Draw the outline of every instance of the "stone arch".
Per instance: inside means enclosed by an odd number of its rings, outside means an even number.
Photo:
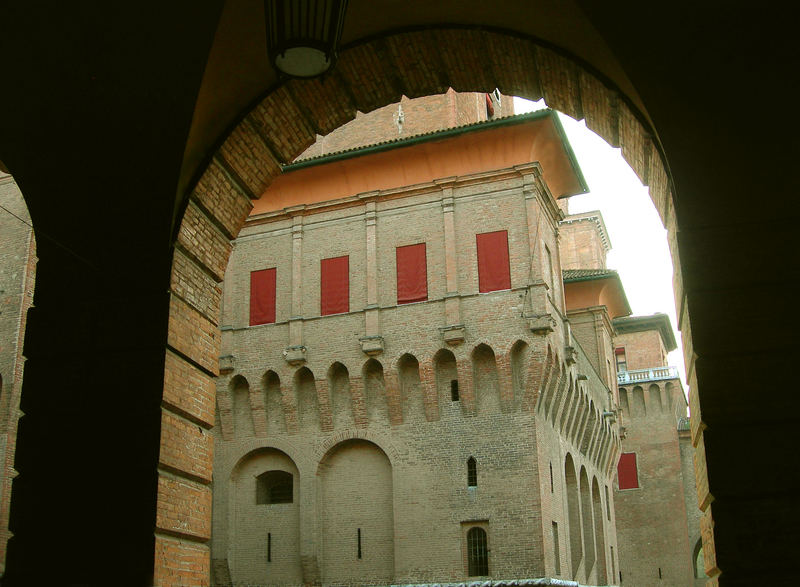
[[[583,428],[583,433],[580,440],[580,449],[581,453],[587,456],[594,433],[599,420],[599,415],[595,406],[593,400],[589,400],[587,420]]]
[[[321,427],[320,408],[317,393],[316,381],[313,372],[307,367],[302,367],[295,372],[293,379],[294,393],[297,404],[297,409],[298,425],[301,430],[305,429],[315,431],[320,431]]]
[[[529,370],[526,388],[526,394],[523,398],[523,409],[529,409],[532,405],[538,410],[546,412],[545,398],[547,387],[553,372],[553,353],[551,345],[547,344],[543,360],[533,360],[529,361]]]
[[[331,411],[334,429],[351,426],[355,423],[350,384],[349,372],[345,365],[339,362],[334,362],[330,367],[327,374],[328,385],[331,407]]]
[[[456,358],[453,352],[445,347],[437,351],[433,358],[434,377],[438,401],[440,408],[440,413],[445,417],[449,417],[461,413],[462,409],[462,404],[460,396],[461,391]]]
[[[282,434],[287,432],[286,417],[283,402],[283,396],[280,377],[275,371],[270,369],[266,371],[262,377],[262,385],[265,401],[266,418],[267,428],[267,436],[273,436],[277,434]]]
[[[602,499],[597,478],[593,477],[591,489],[592,507],[594,530],[594,539],[597,553],[596,574],[596,584],[601,585],[607,584],[608,580],[607,572],[606,551],[606,547]]]
[[[664,392],[666,400],[666,405],[670,411],[673,409],[675,400],[675,387],[672,382],[666,382]]]
[[[512,346],[509,353],[510,359],[511,383],[511,397],[512,409],[516,410],[520,405],[522,399],[526,392],[526,384],[533,383],[527,381],[528,365],[531,355],[531,349],[527,342],[520,340],[516,340]]]
[[[397,360],[396,367],[400,390],[400,399],[402,407],[403,417],[403,422],[419,422],[425,420],[425,409],[423,391],[420,375],[420,367],[419,362],[413,354],[409,353],[405,353]]]
[[[322,581],[326,584],[338,584],[356,582],[388,584],[394,579],[394,530],[392,465],[387,455],[378,445],[363,439],[342,441],[330,449],[320,463],[318,471],[320,482],[319,496],[322,542]]]
[[[297,465],[289,455],[279,449],[267,447],[251,451],[240,459],[233,468],[230,477],[228,532],[228,563],[233,582],[250,584],[301,583],[303,579],[300,556],[300,474]],[[292,476],[292,498],[290,502],[269,504],[257,503],[257,478],[267,472],[281,472]]]
[[[362,370],[362,380],[363,382],[367,416],[369,423],[389,424],[389,408],[387,400],[383,366],[378,360],[371,358],[364,363]]]
[[[561,381],[560,385],[564,388],[565,397],[561,411],[559,423],[559,429],[562,434],[565,434],[571,418],[571,413],[574,409],[574,407],[578,401],[579,397],[575,383],[572,378],[571,374],[568,375],[562,364],[560,375]],[[552,417],[555,419],[555,415]]]
[[[254,435],[254,428],[250,404],[250,388],[249,383],[244,376],[238,374],[233,377],[229,383],[229,388],[233,403],[233,412],[234,434],[237,438],[242,438],[249,437]]]
[[[584,559],[584,576],[588,583],[590,582],[589,578],[595,563],[595,554],[594,535],[592,517],[592,506],[589,482],[587,472],[585,467],[581,465],[580,476],[580,493]]]
[[[630,417],[630,409],[629,405],[628,392],[626,388],[619,387],[619,406],[623,413],[623,416]]]
[[[577,580],[577,576],[583,553],[581,534],[580,499],[579,496],[578,479],[575,468],[574,462],[570,453],[567,453],[565,457],[564,469],[566,489],[566,498],[565,502],[567,509],[568,530],[570,550],[570,558],[572,571],[571,575],[573,579]]]
[[[707,576],[705,572],[705,566],[702,537],[698,539],[694,546],[692,556],[693,574],[695,579],[705,579]]]
[[[396,101],[402,94],[411,97],[443,92],[449,85],[459,91],[490,91],[497,87],[505,94],[537,100],[543,96],[548,105],[586,123],[612,146],[621,147],[622,154],[642,181],[650,185],[650,195],[663,222],[667,224],[675,268],[679,266],[675,241],[676,226],[670,183],[656,135],[623,93],[574,59],[530,39],[498,31],[462,28],[442,30],[428,29],[383,36],[343,49],[338,65],[323,85],[319,80],[289,82],[275,87],[237,121],[189,192],[176,235],[177,247],[173,258],[170,291],[168,342],[163,409],[178,415],[189,414],[208,430],[214,425],[214,377],[218,372],[220,286],[231,249],[230,241],[237,236],[253,204],[280,171],[279,162],[289,162],[314,141],[315,133],[324,134],[355,117],[356,109],[365,112]],[[464,67],[462,53],[445,50],[452,45],[482,48],[489,66]],[[174,497],[159,496],[158,512],[184,508],[178,492]],[[174,528],[157,526],[158,535],[174,535]],[[382,56],[389,46],[394,65],[387,66]],[[196,544],[185,547],[186,556],[196,559]],[[168,568],[156,565],[156,578],[169,575]],[[180,333],[194,329],[203,335],[185,338]],[[195,544],[199,538],[188,532],[179,534]],[[160,553],[169,547],[160,537],[156,548]],[[404,47],[429,47],[428,51],[406,51]],[[209,491],[210,478],[203,483],[201,491]],[[190,480],[191,472],[173,472]],[[358,81],[370,78],[368,86]]]
[[[476,412],[479,416],[487,414],[500,412],[500,392],[496,359],[493,349],[487,343],[479,343],[471,352],[473,375],[473,386],[476,398]]]
[[[663,413],[665,408],[664,403],[662,400],[662,396],[660,386],[654,383],[649,386],[648,391],[648,402],[650,406],[653,413]]]
[[[551,393],[553,396],[553,401],[547,415],[554,427],[560,406],[565,402],[565,394],[568,395],[573,388],[573,383],[572,374],[567,375],[562,367],[561,376],[551,381]]]
[[[634,386],[632,393],[631,409],[630,413],[632,419],[638,417],[642,418],[647,416],[647,410],[645,397],[643,389],[641,386]]]

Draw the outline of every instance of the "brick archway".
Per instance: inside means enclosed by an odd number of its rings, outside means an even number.
[[[625,97],[572,59],[534,41],[502,33],[460,28],[405,32],[376,39],[343,50],[335,72],[324,81],[291,81],[272,90],[238,122],[213,156],[191,192],[177,233],[171,276],[169,325],[162,406],[160,470],[157,503],[155,570],[156,584],[208,584],[209,564],[208,542],[211,532],[211,482],[215,396],[214,378],[218,373],[221,284],[231,249],[230,240],[236,237],[253,205],[280,171],[280,163],[289,162],[314,141],[316,134],[326,134],[354,118],[357,110],[365,112],[398,101],[402,95],[415,97],[444,92],[449,86],[458,91],[490,91],[497,87],[505,94],[536,100],[543,98],[549,106],[577,119],[585,119],[588,127],[618,148],[645,185],[667,230],[675,271],[676,300],[682,300],[673,199],[661,152],[641,114],[633,110]],[[699,418],[693,418],[693,439],[699,436]],[[696,401],[692,403],[692,414],[699,414]]]

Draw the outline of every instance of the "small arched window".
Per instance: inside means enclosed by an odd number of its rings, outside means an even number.
[[[477,465],[476,461],[474,457],[470,457],[467,462],[468,487],[477,487]]]
[[[485,530],[479,527],[473,527],[467,532],[467,538],[468,576],[488,576],[488,560],[487,537]]]
[[[256,504],[268,504],[293,503],[293,478],[292,474],[284,471],[274,470],[265,472],[256,478]]]

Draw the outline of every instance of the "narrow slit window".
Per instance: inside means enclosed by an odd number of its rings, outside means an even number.
[[[552,524],[552,536],[554,547],[554,570],[556,575],[561,574],[560,561],[560,552],[559,535],[558,526],[557,522],[553,521]]]
[[[474,457],[470,457],[467,462],[468,483],[468,487],[477,487],[477,465],[476,461]]]
[[[267,562],[271,562],[271,533],[268,533],[267,548]]]
[[[362,541],[361,530],[359,527],[357,530],[357,557],[358,559],[362,559]]]
[[[487,536],[485,530],[479,527],[473,527],[467,532],[467,538],[468,576],[488,576],[488,559]]]
[[[553,470],[552,463],[551,461],[549,465],[550,481],[550,485],[551,493],[554,493],[554,485]]]
[[[459,391],[459,387],[458,380],[453,379],[450,383],[451,399],[454,402],[460,400]]]

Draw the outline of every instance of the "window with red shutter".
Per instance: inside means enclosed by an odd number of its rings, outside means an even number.
[[[276,268],[270,268],[251,272],[250,279],[250,325],[254,325],[270,323],[274,323],[276,319]]]
[[[328,315],[349,312],[349,256],[321,259],[320,288],[320,315]]]
[[[511,285],[510,278],[510,270],[507,231],[497,231],[476,235],[479,282],[479,291],[483,293],[500,290],[510,289]]]
[[[618,486],[620,490],[637,488],[639,487],[637,466],[636,453],[623,453],[620,457],[618,465]]]
[[[396,248],[397,297],[397,304],[403,304],[428,300],[427,281],[426,244],[420,243]]]

